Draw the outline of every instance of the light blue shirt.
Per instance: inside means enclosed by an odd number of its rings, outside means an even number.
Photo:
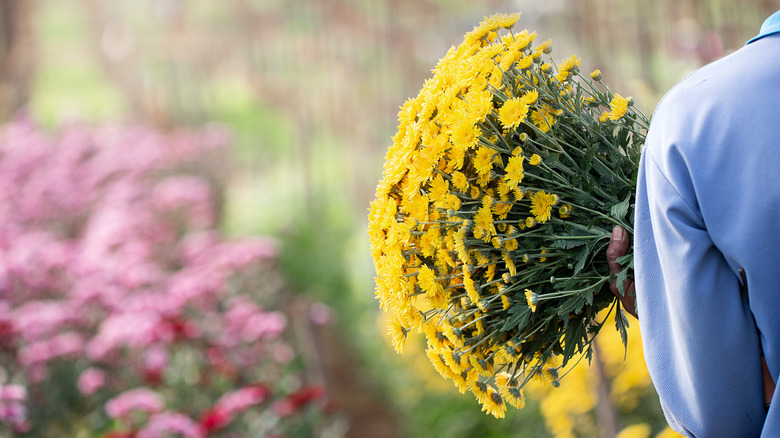
[[[765,22],[761,35],[736,52],[697,71],[678,84],[662,99],[655,111],[640,164],[635,217],[635,259],[638,312],[647,365],[669,424],[679,432],[690,437],[780,437],[780,391],[776,391],[768,412],[763,404],[760,360],[762,349],[775,382],[780,374],[780,32],[780,12]],[[745,269],[750,303],[740,290],[739,268]]]

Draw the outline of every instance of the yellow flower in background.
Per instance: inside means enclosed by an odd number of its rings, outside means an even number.
[[[542,160],[540,156],[538,154],[534,154],[530,157],[529,162],[529,164],[536,166],[536,165],[540,164]]]
[[[668,427],[665,429],[657,434],[655,438],[683,438],[685,437]]]
[[[649,438],[651,433],[651,428],[649,424],[645,423],[641,423],[628,426],[622,430],[617,434],[616,438]]]

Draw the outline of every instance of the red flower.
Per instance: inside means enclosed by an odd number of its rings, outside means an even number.
[[[276,414],[281,417],[290,415],[304,406],[325,396],[325,387],[319,386],[314,386],[303,388],[289,395],[283,399],[275,403],[273,408]]]
[[[225,427],[231,423],[233,419],[231,415],[223,409],[217,408],[211,408],[202,413],[199,420],[199,425],[208,433]]]
[[[102,438],[135,438],[137,434],[137,431],[133,430],[129,431],[121,431],[123,432],[115,431],[109,432],[103,435]]]

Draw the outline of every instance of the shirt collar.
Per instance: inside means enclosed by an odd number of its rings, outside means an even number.
[[[768,18],[766,20],[761,26],[759,34],[748,41],[746,44],[749,44],[759,39],[772,34],[780,33],[780,11],[776,12]]]

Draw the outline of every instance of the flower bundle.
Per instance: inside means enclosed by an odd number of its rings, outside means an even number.
[[[427,355],[439,373],[463,391],[470,390],[489,414],[503,418],[508,405],[523,407],[522,387],[532,378],[544,378],[556,385],[572,358],[589,357],[591,340],[607,319],[596,316],[605,308],[616,308],[616,323],[625,341],[626,320],[614,295],[600,290],[612,279],[603,253],[614,225],[621,225],[631,233],[636,171],[649,120],[634,108],[632,100],[610,92],[597,69],[588,78],[579,74],[580,59],[573,55],[556,65],[552,60],[550,40],[533,47],[536,33],[511,31],[520,14],[488,16],[440,61],[416,98],[407,101],[399,112],[399,129],[388,152],[383,175],[370,209],[369,228],[379,302],[390,315],[389,330],[399,353],[410,331],[423,332],[427,339]],[[626,267],[617,280],[620,286],[632,265],[630,255],[620,260]]]

